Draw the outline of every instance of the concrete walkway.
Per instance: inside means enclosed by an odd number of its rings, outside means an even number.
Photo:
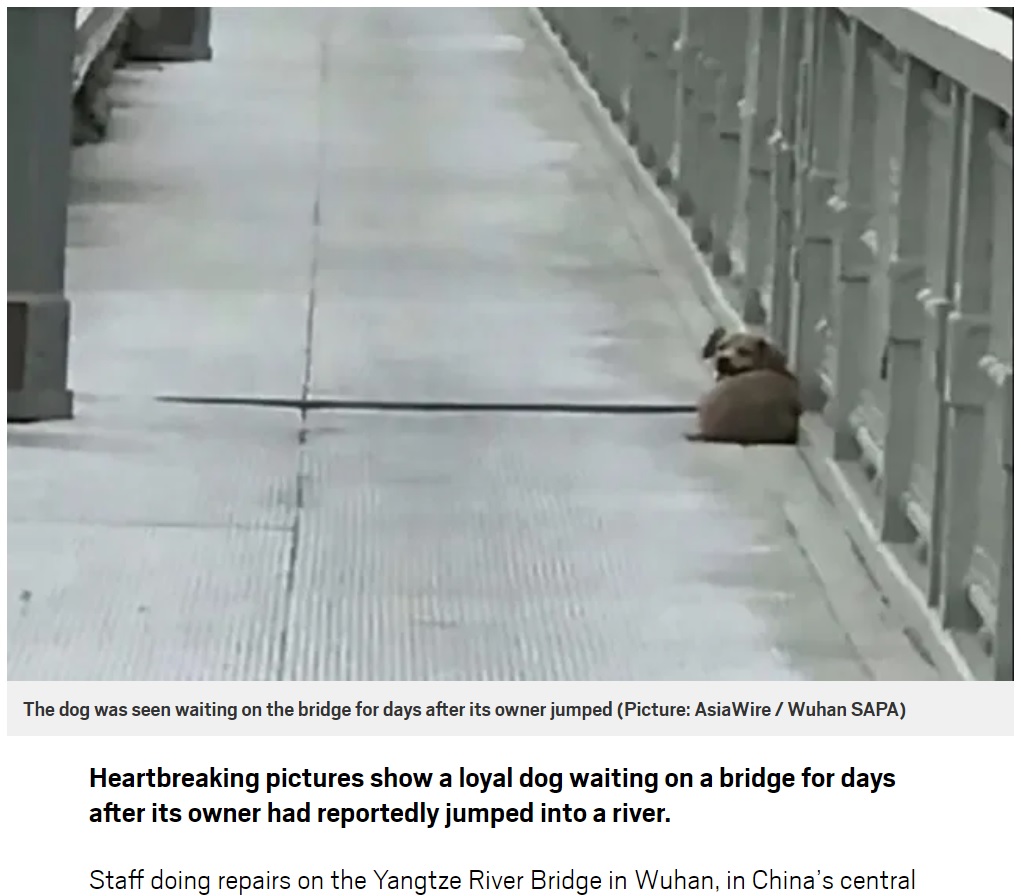
[[[213,62],[120,72],[111,140],[77,152],[68,275],[73,308],[72,378],[78,417],[72,422],[9,428],[8,674],[11,679],[786,679],[929,678],[934,674],[866,576],[793,450],[692,446],[681,439],[690,417],[654,414],[306,410],[257,404],[256,399],[539,403],[548,406],[693,402],[709,380],[695,356],[703,334],[683,324],[696,302],[642,243],[642,206],[554,61],[550,47],[526,9],[215,9]],[[161,395],[224,403],[167,403]]]

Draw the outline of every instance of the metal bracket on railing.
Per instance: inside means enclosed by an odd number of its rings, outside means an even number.
[[[1012,367],[991,354],[986,354],[978,362],[979,369],[986,374],[993,383],[999,388],[1003,388],[1008,377],[1012,377]]]
[[[812,166],[808,169],[804,183],[804,237],[807,242],[833,242],[838,216],[831,202],[836,190],[837,177],[834,172]]]
[[[889,287],[889,302],[887,328],[887,336],[880,360],[879,380],[884,381],[888,380],[891,352],[895,346],[920,346],[924,341],[926,326],[925,308],[918,301],[919,295],[925,287],[926,267],[924,259],[894,257],[887,267],[887,279]]]
[[[1003,404],[1003,413],[1004,417],[1002,430],[1001,463],[1005,470],[1013,474],[1013,435],[1014,425],[1013,373],[1012,366],[1005,376],[1002,385],[1001,395]]]
[[[867,247],[874,257],[878,254],[879,248],[877,231],[873,228],[869,228],[860,234],[859,239],[862,244]]]
[[[947,298],[926,287],[919,292],[916,299],[923,309],[924,316],[923,351],[931,380],[939,389],[945,378],[945,354],[946,322],[952,302]]]
[[[832,212],[836,215],[841,215],[848,209],[849,205],[847,201],[838,193],[834,193],[827,201],[827,205]]]
[[[756,105],[747,97],[743,97],[738,100],[737,104],[738,116],[741,121],[745,121],[754,119],[756,112]]]
[[[777,128],[768,136],[766,140],[767,146],[778,152],[790,152],[793,148],[786,139],[782,131]]]
[[[926,285],[926,264],[924,259],[913,257],[904,258],[894,257],[888,267],[888,277],[890,288],[889,337],[891,341],[917,343],[923,339],[925,328],[925,308],[918,300]]]
[[[1001,452],[1001,466],[1012,473],[1013,466],[1013,366],[988,353],[980,359],[978,365],[980,369],[996,387],[1002,404],[1002,419],[1001,428],[1002,440],[1000,448]]]
[[[986,356],[991,328],[991,322],[988,315],[969,314],[961,311],[952,311],[947,318],[947,374],[945,389],[945,400],[953,407],[981,408],[988,399],[990,382],[980,368],[980,360]]]

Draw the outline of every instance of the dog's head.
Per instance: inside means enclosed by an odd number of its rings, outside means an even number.
[[[721,327],[717,327],[710,335],[703,348],[703,359],[711,359],[718,378],[730,377],[755,370],[771,370],[789,375],[786,358],[783,352],[763,336],[742,332],[728,333]]]

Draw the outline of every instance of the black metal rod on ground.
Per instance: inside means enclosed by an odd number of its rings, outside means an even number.
[[[653,403],[641,402],[581,402],[557,401],[537,402],[418,400],[242,397],[236,396],[159,396],[158,401],[174,404],[286,409],[304,412],[310,411],[424,413],[509,413],[567,415],[644,415],[665,414],[680,415],[697,413],[698,402]]]

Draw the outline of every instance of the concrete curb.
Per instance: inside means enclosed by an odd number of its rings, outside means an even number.
[[[674,293],[681,294],[680,284],[694,289],[702,307],[678,301],[674,305],[694,340],[708,331],[715,322],[739,331],[749,329],[725,297],[723,287],[712,272],[709,263],[696,246],[688,225],[674,210],[650,173],[642,166],[636,154],[537,7],[528,9],[536,31],[548,44],[555,65],[578,95],[584,114],[600,132],[606,146],[642,204],[653,220],[660,248],[645,246],[667,261],[658,265]],[[864,504],[837,465],[825,452],[827,428],[818,413],[804,417],[798,454],[806,475],[810,477],[821,499],[831,505],[861,565],[905,621],[905,634],[919,652],[945,677],[969,680],[975,679],[964,654],[950,633],[944,630],[927,604],[923,592],[912,580],[889,547],[874,537],[875,531]],[[806,549],[814,540],[806,525],[787,515],[798,542]],[[670,269],[678,264],[682,270],[681,277]],[[840,607],[831,604],[836,615],[843,615]],[[642,228],[644,236],[649,236],[648,228]],[[821,573],[820,564],[812,562]]]

